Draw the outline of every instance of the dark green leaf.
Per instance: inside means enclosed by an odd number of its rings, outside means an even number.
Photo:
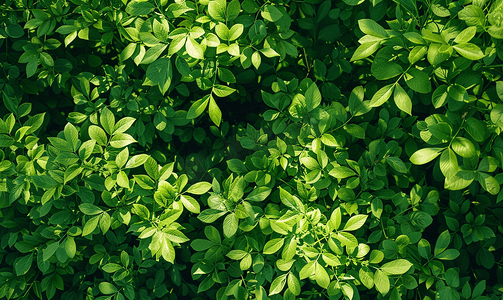
[[[261,11],[261,16],[265,19],[271,22],[275,22],[282,18],[283,16],[279,9],[272,5],[264,5]]]
[[[21,276],[27,273],[29,270],[32,264],[33,260],[33,253],[27,254],[29,255],[24,256],[15,262],[14,267],[15,271],[17,276]]]

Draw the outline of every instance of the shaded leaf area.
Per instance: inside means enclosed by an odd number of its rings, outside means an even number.
[[[0,8],[0,214],[0,299],[273,299],[500,299],[502,292],[502,222],[503,104],[502,1],[426,2],[411,0],[276,1],[237,0],[7,1]]]

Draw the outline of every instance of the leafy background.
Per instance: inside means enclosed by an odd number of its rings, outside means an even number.
[[[342,1],[182,0],[6,0],[0,7],[0,88],[1,92],[0,123],[0,298],[11,299],[428,299],[501,299],[503,292],[503,221],[502,165],[503,161],[503,83],[500,79],[503,62],[503,1],[346,0]]]

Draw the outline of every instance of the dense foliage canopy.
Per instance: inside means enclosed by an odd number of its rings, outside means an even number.
[[[471,0],[4,0],[0,7],[0,251],[0,299],[128,299],[258,299],[285,300],[302,299],[503,299],[503,140],[503,71],[503,0]]]

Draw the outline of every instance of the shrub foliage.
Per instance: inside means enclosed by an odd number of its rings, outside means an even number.
[[[231,0],[6,0],[0,6],[0,117],[0,299],[219,299],[332,299],[501,299],[503,291],[503,191],[499,188],[503,182],[503,80],[503,1],[479,0]]]

